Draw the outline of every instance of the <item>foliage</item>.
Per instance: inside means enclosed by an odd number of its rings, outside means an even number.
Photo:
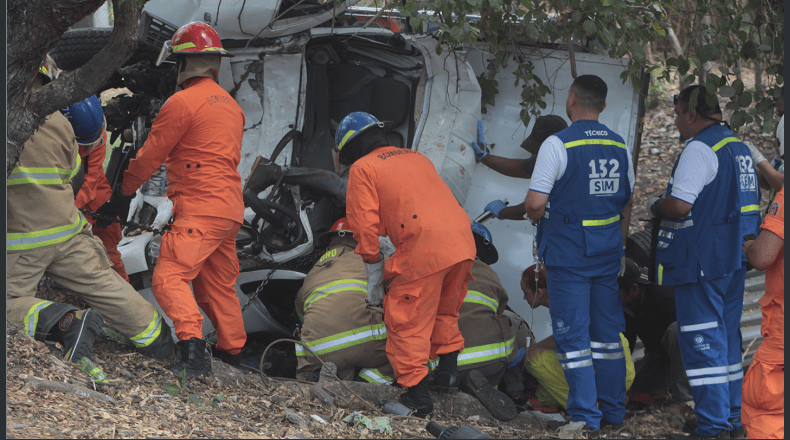
[[[184,391],[188,393],[185,402],[199,406],[203,406],[199,396],[193,393],[189,393],[186,391],[186,368],[177,375],[177,384],[167,384],[163,385],[164,391],[169,395],[174,397],[180,394]],[[219,404],[225,397],[224,395],[220,394],[213,397],[211,401],[204,405],[217,409]]]
[[[783,83],[783,36],[784,14],[782,3],[771,0],[710,1],[704,0],[658,0],[648,3],[635,0],[481,0],[412,0],[404,6],[414,28],[431,30],[451,49],[463,44],[475,44],[482,39],[492,58],[486,73],[479,78],[483,92],[483,106],[494,104],[497,91],[496,73],[510,62],[517,62],[516,81],[522,88],[522,119],[525,124],[547,106],[543,98],[552,90],[535,75],[532,64],[522,62],[521,53],[537,45],[567,46],[568,39],[578,44],[588,40],[594,51],[623,61],[625,68],[619,80],[630,83],[639,91],[642,87],[642,68],[667,82],[675,82],[675,75],[689,85],[701,77],[707,86],[727,101],[726,108],[733,110],[732,127],[737,128],[751,122],[759,124],[766,119],[766,131]],[[738,78],[740,63],[750,62],[765,65],[770,87],[764,95],[746,89]],[[687,42],[681,53],[665,53],[655,61],[648,59],[646,48],[651,44],[665,42],[670,28]],[[720,62],[722,66],[720,73],[703,71],[706,62]]]

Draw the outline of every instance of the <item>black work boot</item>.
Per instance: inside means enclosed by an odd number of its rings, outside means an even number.
[[[489,382],[485,375],[477,370],[471,370],[467,376],[463,387],[464,391],[476,397],[480,402],[493,416],[499,420],[508,421],[514,419],[518,412],[517,408],[511,399],[504,393],[494,388]]]
[[[171,361],[175,354],[175,345],[170,327],[164,319],[161,319],[159,323],[159,333],[155,339],[150,344],[143,346],[136,346],[137,351],[143,355],[158,360]]]
[[[241,356],[241,352],[235,354],[231,354],[223,350],[219,350],[215,348],[212,352],[212,355],[219,358],[219,360],[227,364],[240,369]]]
[[[455,351],[450,353],[439,355],[439,364],[432,374],[433,378],[428,382],[429,390],[445,392],[450,394],[454,394],[458,392],[458,377],[457,358],[460,351]]]
[[[177,362],[169,368],[177,375],[183,370],[186,370],[186,376],[207,376],[210,370],[210,358],[207,354],[206,345],[206,340],[193,337],[188,340],[181,340],[176,345],[176,354]]]
[[[399,396],[398,401],[408,408],[414,411],[414,416],[424,418],[433,416],[433,404],[431,395],[427,385],[427,376],[416,385],[410,388],[405,392]]]
[[[83,357],[91,358],[93,350],[93,343],[95,338],[101,331],[103,321],[103,317],[99,312],[91,310],[80,310],[70,312],[63,315],[55,326],[51,329],[51,339],[61,343],[65,353],[64,360],[77,362]]]
[[[243,188],[243,191],[250,190],[257,195],[258,194],[277,182],[282,176],[282,170],[280,166],[259,155],[252,166],[249,177],[247,179]]]

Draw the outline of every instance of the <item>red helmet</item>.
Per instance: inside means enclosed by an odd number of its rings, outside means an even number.
[[[332,226],[329,231],[324,233],[319,236],[319,238],[323,243],[328,245],[331,238],[337,235],[343,235],[346,233],[353,234],[348,223],[347,217],[342,217],[335,222]]]
[[[213,54],[223,56],[234,56],[223,48],[218,34],[210,25],[200,22],[193,22],[183,26],[177,30],[170,41],[166,41],[160,54],[157,64],[158,65],[172,55],[196,55]]]

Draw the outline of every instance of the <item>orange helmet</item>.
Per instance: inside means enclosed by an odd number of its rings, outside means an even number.
[[[223,48],[221,41],[217,33],[210,25],[200,22],[193,22],[183,26],[175,32],[171,40],[164,43],[162,50],[157,61],[157,65],[159,65],[168,58],[173,55],[200,55],[211,54],[223,56],[234,56]]]
[[[319,238],[323,243],[328,245],[331,238],[337,235],[343,236],[347,233],[349,234],[353,234],[348,223],[347,217],[342,217],[335,222],[330,229],[330,230],[320,235]]]

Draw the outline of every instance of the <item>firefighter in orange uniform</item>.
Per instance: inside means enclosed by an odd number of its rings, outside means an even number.
[[[772,202],[762,225],[759,237],[753,241],[747,241],[744,245],[744,251],[750,264],[757,270],[766,270],[766,293],[759,301],[762,312],[762,320],[761,333],[764,339],[753,358],[753,362],[747,372],[743,382],[742,407],[742,422],[747,434],[747,438],[754,439],[784,438],[784,241],[784,188],[782,188]]]
[[[376,305],[383,303],[386,328],[388,333],[386,351],[399,384],[409,390],[400,396],[400,402],[416,411],[416,415],[424,417],[433,414],[433,405],[428,386],[428,360],[439,355],[440,363],[434,375],[436,384],[446,387],[458,387],[457,358],[465,343],[458,327],[458,312],[465,296],[476,251],[469,218],[439,175],[431,161],[416,151],[389,146],[385,134],[392,124],[380,122],[369,113],[355,112],[346,116],[339,125],[336,134],[336,147],[341,164],[350,165],[346,207],[349,224],[358,243],[355,252],[361,255],[365,263],[369,304]],[[389,236],[396,250],[385,266],[380,253],[378,236]],[[383,283],[385,278],[392,281],[386,298]]]
[[[174,203],[174,221],[170,230],[163,236],[159,258],[153,276],[153,292],[159,304],[175,325],[180,361],[171,368],[176,374],[185,369],[188,375],[206,375],[210,365],[206,353],[206,341],[202,339],[202,308],[217,330],[219,359],[237,367],[240,362],[240,352],[246,340],[240,305],[234,287],[239,270],[235,246],[235,237],[243,221],[244,210],[240,175],[238,171],[245,118],[240,106],[217,82],[222,56],[233,56],[223,49],[218,34],[208,25],[196,21],[181,27],[166,44],[162,54],[176,57],[177,83],[183,89],[169,98],[154,121],[149,137],[125,173],[122,187],[116,189],[110,201],[102,209],[111,215],[127,212],[132,195],[162,163],[166,163],[168,196]]]
[[[77,195],[75,201],[77,208],[95,211],[111,198],[112,190],[105,174],[103,166],[107,149],[107,142],[106,123],[99,98],[94,95],[80,102],[70,105],[61,111],[71,124],[74,130],[85,172],[84,182]],[[112,263],[112,267],[125,281],[129,281],[120,253],[117,246],[122,237],[121,227],[119,223],[113,223],[105,228],[93,227],[93,234],[101,240],[105,247]],[[85,217],[92,225],[96,226],[96,221],[92,216]]]

